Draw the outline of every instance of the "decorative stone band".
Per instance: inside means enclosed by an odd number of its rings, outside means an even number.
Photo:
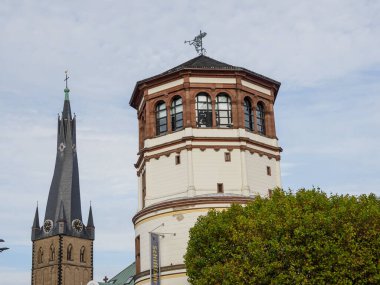
[[[160,272],[164,274],[163,275],[164,277],[166,272],[181,270],[185,271],[186,269],[185,264],[180,264],[176,265],[164,266],[160,268]],[[150,273],[149,270],[146,270],[141,272],[137,274],[136,274],[134,278],[135,282],[138,280],[143,278],[149,276]]]
[[[204,196],[201,197],[184,198],[162,202],[160,203],[154,204],[145,208],[140,211],[132,218],[132,222],[136,225],[138,221],[144,217],[144,216],[149,214],[156,213],[163,210],[184,207],[197,205],[208,204],[246,204],[253,200],[255,197],[237,196]]]
[[[279,153],[282,152],[282,148],[272,146],[252,140],[248,138],[222,138],[224,139],[216,138],[194,138],[184,137],[180,139],[152,147],[143,149],[138,153],[139,157],[137,161],[134,165],[138,170],[138,175],[140,175],[140,172],[144,165],[145,161],[148,161],[153,158],[158,159],[162,156],[169,156],[173,153],[179,153],[184,149],[191,150],[195,148],[203,150],[208,149],[213,149],[218,152],[221,149],[225,149],[229,150],[235,149],[239,149],[243,151],[248,150],[251,154],[256,153],[261,156],[265,155],[270,159],[275,158],[278,162],[280,159]],[[215,145],[204,145],[196,144],[198,145],[191,144],[183,145],[169,150],[165,150],[165,149],[179,144],[183,144],[187,141],[196,142],[211,142]],[[224,142],[246,143],[246,145],[226,145],[224,144],[216,145],[217,142],[226,143]],[[156,152],[161,150],[163,151],[152,155],[147,154],[150,152]],[[261,149],[254,148],[255,146],[261,148]]]

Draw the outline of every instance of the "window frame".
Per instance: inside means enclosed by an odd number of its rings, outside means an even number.
[[[140,245],[140,235],[139,235],[135,237],[135,254],[136,270],[136,274],[139,274],[141,271],[141,250]]]
[[[54,261],[55,259],[55,248],[53,244],[50,245],[50,250],[49,261]]]
[[[164,101],[160,101],[155,105],[155,109],[156,129],[156,135],[158,136],[166,134],[168,130],[168,120],[166,104]],[[161,131],[161,127],[165,127],[165,130]],[[164,114],[164,116],[162,116],[160,115]]]
[[[170,109],[171,123],[171,129],[173,132],[181,130],[184,126],[183,121],[183,100],[181,96],[177,95],[173,98]],[[179,107],[182,110],[178,111]],[[180,104],[177,103],[180,101]],[[180,126],[179,123],[179,122],[181,122]]]
[[[252,103],[250,99],[251,98],[245,97],[244,100],[244,125],[246,130],[250,131],[254,131],[254,116],[252,107]]]
[[[257,132],[260,134],[264,135],[266,134],[265,117],[265,107],[264,105],[261,101],[257,103],[256,108],[256,120]]]
[[[177,165],[181,164],[181,159],[180,154],[176,154],[175,157],[175,165]]]
[[[40,264],[44,263],[43,262],[43,257],[44,253],[42,247],[40,247],[38,251],[37,259],[37,263]]]
[[[85,248],[83,245],[80,250],[80,262],[84,263],[86,262],[85,259]]]
[[[232,117],[232,108],[231,97],[226,93],[219,93],[216,97],[215,111],[216,113],[216,126],[220,128],[230,128],[233,126]],[[227,119],[227,123],[221,123],[221,119],[222,121],[223,119]],[[221,112],[226,112],[226,116],[221,116]],[[226,98],[226,101],[224,102],[220,100],[222,98]],[[225,109],[220,107],[224,105],[227,107]]]
[[[67,256],[66,256],[68,261],[73,261],[72,254],[73,248],[72,244],[69,244],[67,248]]]
[[[213,122],[213,117],[212,102],[211,97],[208,93],[204,92],[203,92],[196,94],[195,101],[195,107],[196,127],[199,128],[211,128],[213,125],[212,120]],[[204,120],[204,124],[202,121],[200,123],[200,115],[201,113]],[[206,104],[206,108],[200,108],[201,103],[202,104]],[[198,100],[203,97],[207,99],[203,101]]]

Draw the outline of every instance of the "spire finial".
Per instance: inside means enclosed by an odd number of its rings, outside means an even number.
[[[71,77],[68,77],[68,70],[66,70],[65,73],[65,78],[64,80],[66,84],[66,88],[64,89],[65,95],[65,100],[69,100],[69,93],[70,91],[68,87],[68,79]]]
[[[206,49],[204,47],[203,49],[203,44],[202,40],[207,34],[206,32],[202,32],[201,29],[199,35],[198,35],[192,40],[183,42],[186,43],[184,44],[189,43],[189,45],[194,45],[195,48],[197,53],[200,55],[204,55],[206,53]]]

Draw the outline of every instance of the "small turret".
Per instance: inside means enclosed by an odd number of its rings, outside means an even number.
[[[37,239],[40,233],[41,229],[40,230],[39,220],[39,216],[38,205],[37,205],[34,219],[33,223],[32,228],[31,240],[33,241]]]
[[[86,228],[87,229],[88,237],[93,240],[95,239],[95,228],[93,220],[92,209],[91,204],[90,206],[88,220]]]

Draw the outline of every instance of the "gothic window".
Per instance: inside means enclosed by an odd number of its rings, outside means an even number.
[[[53,245],[54,244],[51,244],[50,249],[50,254],[49,259],[50,261],[54,261],[55,259],[55,249]]]
[[[167,116],[166,107],[165,103],[161,101],[156,106],[156,135],[158,135],[165,134],[167,131]]]
[[[228,128],[232,127],[232,118],[231,105],[231,101],[230,97],[226,94],[219,94],[216,98],[216,123],[218,127],[223,127]]]
[[[83,245],[80,250],[80,262],[85,262],[85,248]]]
[[[257,131],[261,134],[265,134],[265,119],[264,106],[262,102],[259,102],[257,105],[256,109],[256,113]]]
[[[72,246],[70,243],[67,249],[67,260],[73,260],[72,257]]]
[[[254,130],[253,119],[253,115],[251,101],[248,99],[250,98],[245,98],[244,101],[244,110],[245,124],[245,128],[248,130],[252,131]]]
[[[212,112],[211,97],[206,93],[199,93],[196,97],[196,126],[199,127],[212,127]]]
[[[37,263],[39,264],[43,263],[43,251],[41,246],[38,251],[37,259]]]
[[[172,102],[171,107],[171,121],[172,131],[174,131],[179,130],[183,128],[183,106],[182,99],[180,96],[176,96]]]

